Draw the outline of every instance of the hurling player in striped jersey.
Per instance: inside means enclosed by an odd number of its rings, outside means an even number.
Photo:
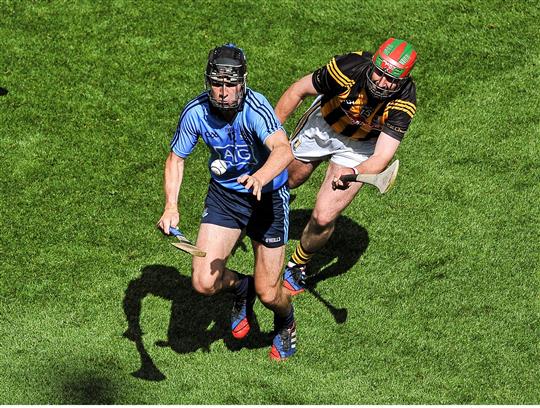
[[[257,296],[266,307],[274,312],[275,337],[270,352],[271,359],[283,360],[293,355],[296,350],[296,326],[290,294],[282,288],[281,275],[288,237],[289,215],[289,193],[286,168],[293,158],[288,139],[267,98],[246,86],[247,66],[244,52],[233,44],[225,44],[210,51],[205,76],[207,90],[189,102],[182,111],[166,162],[164,179],[165,207],[157,226],[167,234],[179,224],[178,200],[184,172],[184,162],[193,150],[199,138],[203,139],[210,152],[208,166],[217,159],[225,164],[225,171],[218,174],[212,172],[196,245],[207,253],[205,257],[194,257],[192,267],[192,285],[197,292],[209,296],[228,290],[235,294],[231,317],[231,332],[235,338],[242,339],[249,334],[254,302]],[[254,275],[245,275],[226,267],[227,260],[244,231],[251,240],[255,259]]]
[[[338,180],[343,174],[378,173],[387,167],[409,127],[416,110],[416,89],[410,74],[416,60],[416,53],[411,44],[403,40],[391,38],[383,43],[374,54],[364,51],[353,52],[336,56],[324,66],[298,80],[285,91],[276,105],[275,111],[282,125],[307,96],[318,96],[301,118],[291,138],[291,145],[295,159],[288,167],[290,188],[296,188],[307,180],[318,165],[324,161],[329,161],[325,178],[319,190],[311,217],[304,229],[300,241],[287,265],[284,275],[284,286],[294,295],[305,290],[306,266],[317,251],[325,245],[333,233],[336,220],[341,213],[352,201],[362,187],[362,183],[348,183]]]

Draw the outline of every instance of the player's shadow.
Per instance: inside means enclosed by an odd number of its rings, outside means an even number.
[[[230,332],[230,315],[233,299],[232,294],[224,293],[209,297],[198,294],[192,289],[191,278],[183,275],[174,267],[162,265],[150,265],[143,268],[141,276],[133,280],[128,284],[123,302],[123,307],[128,325],[127,331],[122,335],[135,343],[141,360],[141,368],[131,374],[136,377],[158,381],[166,378],[155,365],[145,348],[142,339],[143,332],[141,328],[141,311],[143,299],[149,295],[155,296],[171,301],[171,310],[167,335],[167,339],[156,342],[158,347],[169,347],[177,353],[191,353],[200,349],[206,352],[210,352],[210,346],[214,342],[222,339],[229,350],[235,351],[245,348],[253,349],[270,346],[272,341],[271,333],[262,333],[255,317],[251,323],[251,330],[249,335],[246,339],[239,341],[233,338]]]
[[[307,269],[306,290],[324,304],[332,314],[337,323],[344,323],[347,318],[347,308],[337,308],[325,299],[316,289],[318,283],[327,279],[338,276],[350,270],[358,261],[367,248],[369,243],[368,231],[347,216],[339,216],[334,232],[327,244],[315,254]],[[290,211],[290,225],[289,238],[299,241],[303,230],[310,218],[312,210],[299,209]]]

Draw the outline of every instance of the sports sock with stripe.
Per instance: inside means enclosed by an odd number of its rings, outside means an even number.
[[[307,264],[311,259],[315,253],[316,252],[309,252],[305,250],[300,241],[296,247],[294,252],[289,260],[289,263],[293,263],[295,265],[299,266],[303,266]]]

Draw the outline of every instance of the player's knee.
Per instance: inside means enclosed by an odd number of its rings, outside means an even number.
[[[313,166],[310,164],[306,164],[301,162],[295,159],[287,168],[288,174],[288,185],[291,190],[298,187],[302,184],[308,179],[310,175],[313,170]]]
[[[215,284],[214,280],[204,278],[194,273],[192,276],[192,286],[194,290],[198,293],[206,296],[210,296],[216,294]]]
[[[272,308],[274,306],[278,303],[279,295],[277,288],[271,288],[265,287],[267,288],[261,288],[257,290],[257,294],[262,304],[268,308]]]
[[[302,177],[300,174],[296,173],[289,173],[288,180],[288,186],[290,189],[294,189],[300,186],[306,179],[306,177]]]
[[[335,223],[336,217],[332,214],[322,211],[314,211],[310,221],[311,227],[319,232],[323,232],[323,231],[332,229]]]
[[[216,292],[214,286],[206,284],[203,282],[193,282],[193,287],[196,292],[202,295],[209,296],[213,296]]]

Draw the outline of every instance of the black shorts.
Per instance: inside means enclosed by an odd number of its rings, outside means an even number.
[[[276,190],[262,194],[260,202],[252,193],[241,193],[224,188],[215,181],[210,181],[201,223],[207,223],[235,229],[246,229],[246,235],[255,241],[259,242],[265,246],[271,248],[279,247],[286,244],[288,240],[289,220],[289,190],[286,184]]]

